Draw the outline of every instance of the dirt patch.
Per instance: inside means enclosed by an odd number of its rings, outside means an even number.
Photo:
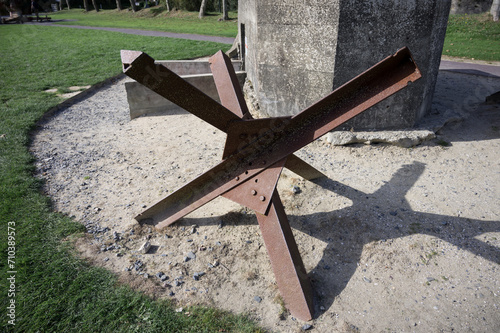
[[[498,105],[483,105],[484,97],[500,90],[500,80],[453,73],[440,73],[432,116],[452,111],[461,114],[461,121],[446,125],[436,141],[410,149],[384,145],[364,145],[333,147],[323,141],[317,141],[298,152],[299,156],[330,177],[310,183],[288,171],[283,172],[278,188],[315,293],[316,317],[311,323],[316,332],[412,332],[500,332],[499,306],[500,220],[500,113]],[[144,209],[219,162],[226,135],[185,112],[129,120],[123,80],[106,87],[65,109],[39,125],[32,146],[39,177],[45,180],[45,191],[52,199],[56,210],[73,217],[87,227],[88,235],[77,242],[77,251],[94,263],[117,273],[121,280],[158,298],[173,298],[181,305],[204,304],[249,315],[272,332],[297,332],[303,324],[288,314],[279,295],[263,241],[253,212],[224,198],[218,198],[162,231],[139,224],[132,218]],[[152,245],[147,254],[138,251],[146,241]]]

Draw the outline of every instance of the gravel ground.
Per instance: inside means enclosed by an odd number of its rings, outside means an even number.
[[[404,148],[382,144],[333,146],[324,141],[315,141],[297,154],[330,177],[313,183],[284,170],[278,187],[302,256],[316,294],[316,318],[309,323],[315,332],[500,332],[499,300],[500,228],[500,110],[498,101],[485,105],[484,98],[500,90],[500,79],[441,71],[439,76],[432,115],[425,121],[453,120],[437,132],[437,138],[413,148]],[[273,332],[297,332],[306,324],[297,320],[283,309],[254,213],[224,198],[218,198],[170,227],[160,231],[136,224],[132,218],[142,210],[217,163],[221,158],[225,134],[183,111],[129,120],[123,79],[118,79],[42,121],[34,134],[31,149],[36,158],[38,176],[45,181],[44,191],[52,198],[55,210],[73,217],[87,227],[88,234],[76,242],[77,251],[90,262],[116,272],[122,281],[159,298],[173,298],[180,306],[204,304],[248,315]],[[140,250],[146,241],[152,245],[146,254]]]

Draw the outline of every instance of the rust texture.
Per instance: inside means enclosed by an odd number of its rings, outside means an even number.
[[[324,176],[321,172],[297,157],[293,153],[384,99],[402,89],[421,76],[407,48],[402,48],[393,55],[385,59],[293,117],[253,119],[248,109],[229,58],[220,51],[209,59],[221,104],[213,100],[144,53],[136,51],[122,51],[122,60],[124,73],[174,103],[226,133],[227,137],[222,162],[139,214],[136,218],[140,223],[152,224],[159,228],[166,227],[189,213],[221,195],[256,211],[261,231],[280,292],[290,313],[301,320],[311,320],[314,314],[312,289],[276,187],[281,171],[285,167],[309,180]]]

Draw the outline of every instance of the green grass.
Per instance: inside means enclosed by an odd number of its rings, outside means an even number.
[[[443,55],[455,57],[460,57],[478,60],[495,61],[500,61],[500,23],[492,21],[491,16],[487,14],[463,15],[450,15],[443,50]]]
[[[50,200],[40,192],[40,181],[34,178],[33,158],[28,151],[29,135],[39,118],[48,110],[60,103],[62,99],[42,91],[48,88],[66,89],[70,86],[94,84],[119,73],[121,69],[119,49],[144,50],[154,57],[165,59],[183,59],[212,54],[220,48],[227,49],[230,45],[193,41],[128,35],[109,32],[26,25],[1,25],[0,30],[0,272],[1,331],[32,332],[218,332],[222,331],[249,332],[260,331],[246,317],[232,315],[215,309],[198,307],[189,308],[191,316],[175,312],[168,301],[157,301],[118,283],[115,275],[103,269],[92,267],[74,255],[70,241],[85,231],[82,225],[51,210]],[[8,266],[8,231],[14,231],[15,255],[12,268]],[[15,300],[16,326],[9,325],[6,308],[11,300]],[[15,295],[8,296],[9,285],[7,279],[9,270],[15,270]],[[8,230],[8,222],[14,229]]]
[[[210,13],[202,19],[198,18],[198,12],[175,11],[165,12],[163,5],[141,10],[135,13],[125,10],[120,11],[114,10],[102,10],[98,12],[92,11],[86,12],[81,9],[64,10],[50,15],[55,20],[63,19],[78,20],[70,22],[61,22],[57,24],[79,25],[101,27],[128,28],[147,30],[160,31],[230,37],[236,37],[238,31],[237,18],[237,13],[233,12],[229,13],[230,21],[217,21],[222,16],[214,13]]]

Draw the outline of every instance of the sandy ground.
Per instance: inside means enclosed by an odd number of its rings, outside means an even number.
[[[500,90],[500,79],[445,72],[440,72],[431,120],[447,115],[456,120],[440,130],[437,139],[410,149],[386,145],[331,146],[324,141],[315,141],[297,154],[330,177],[312,183],[284,170],[278,188],[315,293],[316,315],[311,323],[315,332],[500,332],[500,109],[499,104],[484,105],[485,97]],[[218,198],[175,224],[161,231],[138,225],[133,216],[220,161],[225,134],[183,111],[129,120],[123,79],[117,80],[40,123],[31,143],[39,177],[45,180],[45,192],[52,198],[55,210],[73,217],[87,227],[88,235],[78,241],[77,251],[91,262],[115,272],[122,281],[159,298],[173,298],[179,305],[204,304],[248,315],[271,332],[298,332],[303,324],[284,310],[254,213],[224,198]],[[153,246],[146,255],[138,250],[147,239]],[[300,187],[300,193],[293,194],[293,186]],[[205,273],[196,280],[192,277],[199,272]]]

